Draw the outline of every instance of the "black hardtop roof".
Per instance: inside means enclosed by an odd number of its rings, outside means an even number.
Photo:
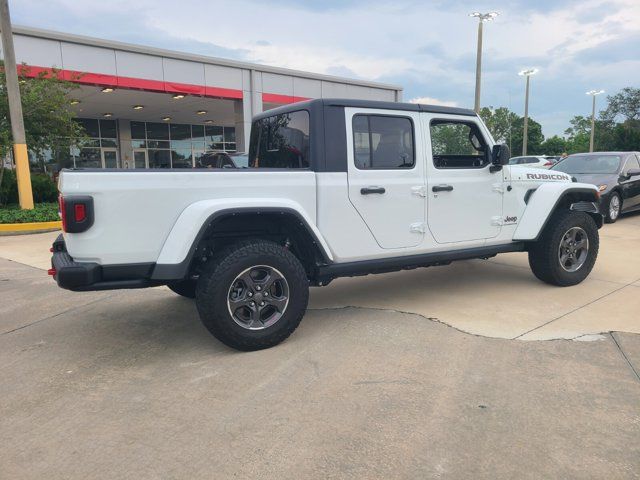
[[[258,114],[254,116],[254,120],[299,110],[319,108],[323,106],[353,107],[401,111],[411,111],[472,116],[476,116],[476,113],[472,110],[464,108],[413,103],[394,102],[352,99],[326,98],[298,102],[275,108]]]

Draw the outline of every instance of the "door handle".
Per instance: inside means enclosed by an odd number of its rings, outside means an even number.
[[[375,194],[384,194],[386,191],[384,187],[379,187],[375,186],[377,187],[369,187],[361,188],[360,192],[362,195]]]
[[[434,192],[451,191],[453,190],[453,186],[451,185],[437,185],[432,187],[432,191]]]

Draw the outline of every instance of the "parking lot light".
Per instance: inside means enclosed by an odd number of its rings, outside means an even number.
[[[477,47],[476,70],[475,101],[474,99],[474,109],[478,114],[480,110],[481,73],[482,40],[483,30],[483,23],[492,20],[500,14],[497,12],[492,12],[486,13],[474,12],[468,15],[477,18],[478,18],[478,34]]]
[[[604,90],[590,90],[585,94],[592,96],[592,107],[591,122],[590,143],[589,152],[593,152],[594,148],[594,143],[595,121],[595,108],[596,96],[600,94],[604,93]]]
[[[522,154],[523,156],[527,155],[528,131],[528,106],[529,100],[530,80],[530,76],[537,74],[539,69],[533,68],[528,69],[524,69],[519,72],[518,75],[526,77],[525,100],[524,118],[523,135],[523,141]]]

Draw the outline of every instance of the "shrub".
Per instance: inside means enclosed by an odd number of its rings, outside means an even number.
[[[47,222],[60,220],[58,213],[58,203],[42,203],[40,204],[36,204],[34,210],[21,210],[18,206],[14,205],[7,207],[0,207],[0,224],[13,223]]]
[[[45,174],[39,174],[31,173],[31,179],[34,202],[39,203],[56,202],[58,193],[56,184]],[[2,182],[0,186],[0,205],[9,205],[18,203],[18,195],[17,182],[15,170],[5,169],[2,178]]]

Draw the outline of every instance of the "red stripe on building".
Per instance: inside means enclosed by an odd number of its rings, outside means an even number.
[[[200,85],[180,83],[103,74],[76,71],[33,66],[19,65],[18,70],[19,75],[34,78],[42,75],[48,78],[56,77],[81,84],[105,87],[135,89],[154,92],[202,96],[227,99],[243,99],[243,94],[242,90]]]
[[[263,102],[270,103],[275,103],[288,104],[308,100],[308,98],[304,97],[300,97],[288,95],[277,94],[267,93],[263,93],[262,98]]]

